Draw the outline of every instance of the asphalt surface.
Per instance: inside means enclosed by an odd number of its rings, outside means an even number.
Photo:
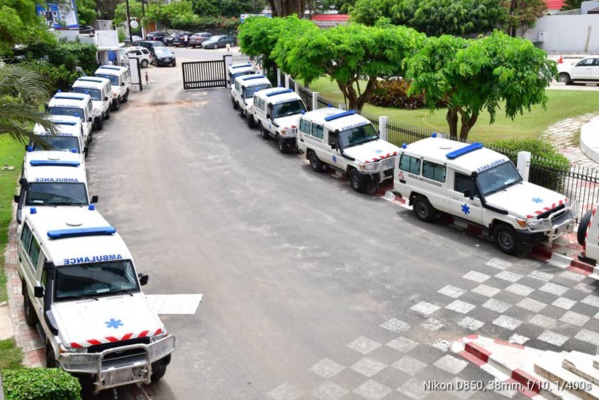
[[[594,317],[599,310],[595,284],[536,261],[504,256],[489,242],[440,224],[426,224],[417,220],[412,213],[377,196],[354,194],[348,182],[313,172],[301,156],[280,154],[273,141],[264,141],[231,107],[230,92],[224,89],[182,90],[181,62],[222,58],[224,50],[176,49],[177,68],[148,68],[150,85],[137,94],[95,135],[87,162],[91,193],[100,195],[99,210],[120,232],[135,258],[138,271],[150,274],[150,283],[143,289],[150,294],[201,294],[205,295],[195,315],[162,315],[168,330],[177,336],[177,348],[164,380],[145,388],[152,399],[362,399],[447,398],[448,392],[423,391],[423,381],[449,382],[458,379],[488,381],[494,378],[446,350],[450,341],[475,333],[551,350],[575,350],[594,353],[599,323]],[[519,393],[449,392],[465,399],[519,397]]]

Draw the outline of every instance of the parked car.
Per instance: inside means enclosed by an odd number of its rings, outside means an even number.
[[[95,29],[91,26],[87,25],[83,25],[79,27],[79,34],[88,34],[92,37],[95,33]]]
[[[154,47],[155,57],[155,62],[156,66],[171,65],[169,66],[176,67],[176,58],[173,52],[165,46],[161,47]]]
[[[198,33],[195,33],[189,37],[189,46],[193,48],[200,46],[201,48],[201,43],[212,37],[212,34],[207,32],[202,32]]]
[[[120,65],[123,66],[128,67],[129,65],[129,57],[127,52],[127,48],[121,48],[119,49],[120,61]]]
[[[163,41],[163,39],[170,35],[166,32],[159,31],[155,31],[153,32],[149,32],[146,36],[146,40],[159,41]]]
[[[593,56],[588,56],[579,61],[572,63],[566,63],[558,64],[559,82],[565,83],[567,85],[579,80],[584,81],[599,81],[599,55],[591,55]]]
[[[163,42],[159,41],[151,41],[145,40],[147,41],[141,41],[136,44],[136,46],[143,47],[149,50],[153,57],[154,58],[150,61],[155,64],[156,62],[156,57],[155,48],[160,47],[166,47],[166,46]]]
[[[202,43],[202,48],[211,48],[216,49],[220,47],[226,47],[227,44],[230,44],[231,46],[235,46],[236,40],[234,36],[228,35],[219,35],[217,36],[213,36],[207,40]]]
[[[133,46],[126,49],[128,58],[139,58],[139,64],[141,68],[148,68],[149,64],[153,63],[153,56],[150,51],[146,48],[141,46]]]
[[[134,35],[131,37],[127,35],[124,41],[125,44],[129,46],[136,45],[137,45],[138,42],[143,40],[144,39],[139,36]]]
[[[163,40],[164,44],[168,46],[175,45],[179,45],[180,43],[180,38],[185,34],[189,35],[188,36],[192,35],[192,32],[180,31],[164,38]]]
[[[180,46],[184,46],[185,44],[183,40],[186,35],[189,42],[189,38],[194,34],[191,32],[185,31],[181,31],[179,35],[175,37],[172,43],[175,46],[179,47]]]

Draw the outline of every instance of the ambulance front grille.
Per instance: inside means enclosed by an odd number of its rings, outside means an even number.
[[[562,204],[557,207],[538,215],[537,218],[538,219],[543,219],[548,218],[555,214],[559,214],[564,213],[561,211],[565,209],[565,205]]]
[[[145,338],[139,338],[123,341],[106,343],[98,345],[90,346],[88,349],[88,353],[99,353],[105,350],[125,346],[136,344],[149,344],[151,339],[147,337]],[[106,355],[105,360],[109,360],[113,358],[120,358],[133,356],[145,353],[144,349],[137,348],[118,353],[113,353]]]

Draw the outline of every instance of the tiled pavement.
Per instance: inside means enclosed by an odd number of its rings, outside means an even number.
[[[308,399],[330,400],[341,399],[391,399],[484,398],[525,398],[523,394],[513,390],[495,391],[457,391],[425,390],[425,382],[443,384],[463,380],[479,384],[492,382],[495,378],[448,350],[452,341],[471,334],[478,334],[546,350],[561,351],[575,350],[593,354],[599,341],[599,291],[595,282],[585,276],[538,262],[495,258],[466,273],[456,281],[441,285],[436,292],[424,294],[407,310],[403,310],[394,318],[380,322],[376,335],[358,337],[348,343],[340,343],[336,351],[338,358],[317,360],[305,372],[320,378],[320,384],[312,388],[294,386],[293,382],[286,382],[268,392],[268,397],[273,400]]]

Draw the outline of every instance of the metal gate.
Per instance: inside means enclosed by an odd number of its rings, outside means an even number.
[[[227,73],[224,59],[222,60],[206,61],[186,62],[182,63],[183,86],[185,90],[203,88],[222,87],[227,88]]]

